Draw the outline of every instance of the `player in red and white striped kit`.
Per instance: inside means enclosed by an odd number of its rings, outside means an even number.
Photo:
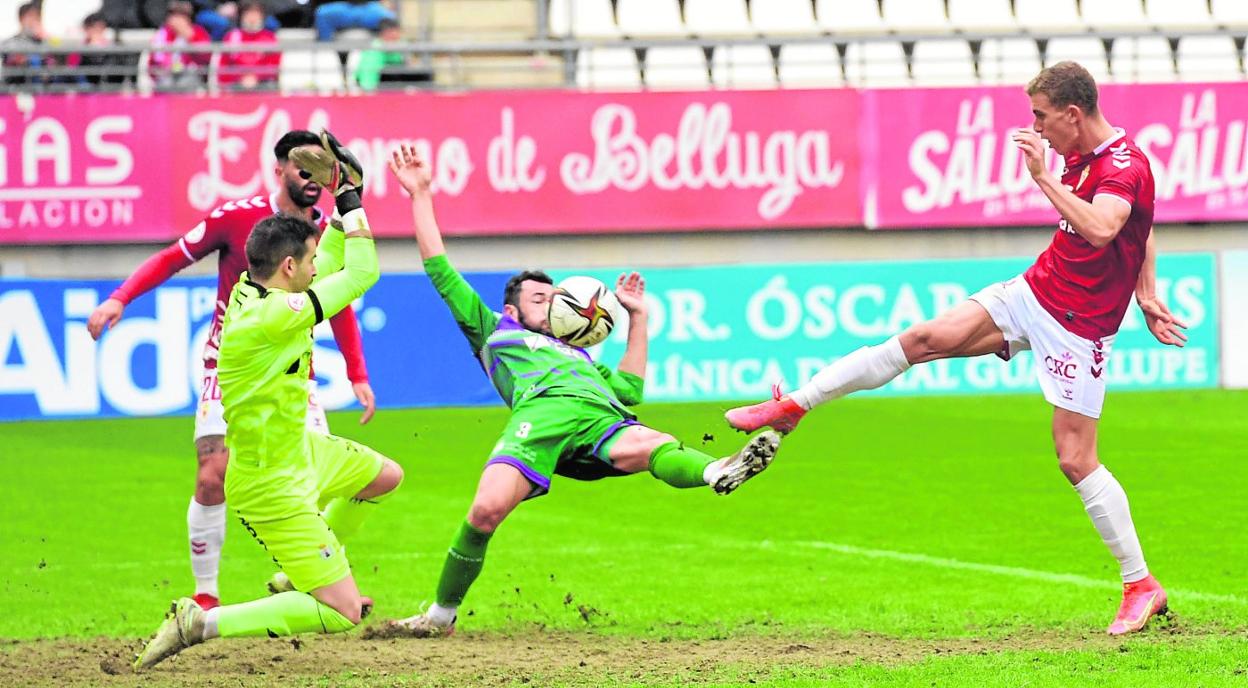
[[[220,557],[225,534],[224,474],[228,456],[224,441],[226,430],[216,372],[223,314],[231,290],[248,266],[244,243],[257,222],[280,212],[305,218],[324,229],[327,218],[316,206],[323,189],[288,160],[291,149],[305,147],[321,151],[320,139],[309,131],[295,130],[284,134],[274,146],[278,190],[272,194],[230,201],[217,208],[181,238],[145,261],[88,319],[88,329],[95,339],[120,319],[127,303],[161,284],[181,270],[216,252],[219,266],[216,308],[203,354],[203,380],[196,415],[194,438],[198,461],[196,487],[187,514],[192,570],[196,583],[195,599],[204,610],[219,605],[218,576]],[[360,423],[369,422],[375,410],[375,401],[365,367],[360,334],[355,315],[349,307],[330,319],[334,337],[346,361],[347,373],[356,398],[365,408]],[[325,413],[316,399],[314,378],[309,381],[309,406],[307,420],[309,429],[327,434],[328,428]]]
[[[1133,293],[1151,332],[1164,345],[1183,346],[1185,324],[1174,317],[1155,293],[1155,254],[1152,236],[1154,182],[1147,157],[1122,130],[1111,127],[1099,109],[1096,83],[1086,69],[1074,62],[1060,62],[1043,70],[1027,87],[1035,119],[1032,128],[1017,131],[1012,138],[1021,149],[1030,174],[1062,217],[1050,246],[1023,275],[980,291],[964,303],[928,322],[916,325],[880,345],[859,349],[818,372],[810,382],[786,396],[729,411],[725,416],[732,427],[750,432],[764,426],[789,432],[811,407],[853,392],[880,387],[915,364],[939,359],[995,354],[1007,360],[1020,350],[1032,349],[1043,394],[1054,407],[1052,430],[1060,469],[1072,483],[1097,531],[1120,565],[1125,595],[1108,633],[1116,635],[1138,630],[1154,615],[1165,613],[1167,594],[1148,571],[1122,486],[1098,459],[1096,438],[1105,392],[1105,371],[1113,342]],[[1065,159],[1065,170],[1060,180],[1047,169],[1042,138]]]

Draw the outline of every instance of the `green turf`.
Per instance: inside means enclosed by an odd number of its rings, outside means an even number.
[[[645,475],[584,484],[557,478],[550,495],[522,505],[491,543],[484,571],[461,611],[462,630],[593,629],[602,633],[663,638],[710,638],[748,634],[878,633],[900,637],[943,638],[1100,630],[1109,622],[1118,600],[1117,570],[1052,456],[1047,403],[1034,396],[846,400],[813,412],[785,443],[772,470],[727,499],[703,490],[676,491]],[[184,517],[195,474],[188,418],[4,424],[0,502],[0,637],[137,636],[149,632],[170,598],[191,590]],[[1183,628],[1212,633],[1248,627],[1244,537],[1248,393],[1214,392],[1111,394],[1101,431],[1101,457],[1126,487],[1150,567],[1167,587]],[[504,409],[382,411],[370,426],[357,426],[354,414],[333,414],[330,422],[339,433],[368,443],[404,464],[407,481],[351,546],[360,587],[377,598],[381,616],[409,613],[431,596],[449,539],[467,509],[483,459],[497,437]],[[889,681],[908,686],[929,672],[963,672],[971,679],[1032,667],[1037,653],[934,660],[900,670],[863,666],[821,676],[792,675],[792,680]],[[642,406],[642,420],[717,453],[728,453],[741,441],[719,420],[724,404]],[[226,601],[254,598],[273,566],[241,528],[231,522],[221,571]],[[1044,660],[1053,685],[1086,665],[1130,668],[1174,652],[1198,664],[1224,648],[1193,643],[1088,658],[1076,648]]]

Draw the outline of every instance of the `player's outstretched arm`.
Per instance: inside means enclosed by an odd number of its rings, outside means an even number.
[[[616,294],[619,301],[629,314],[629,327],[626,348],[618,366],[619,371],[632,374],[644,380],[648,357],[648,310],[644,299],[645,283],[644,278],[637,272],[620,274],[616,284]]]
[[[1039,187],[1060,214],[1080,236],[1098,249],[1107,245],[1114,239],[1130,217],[1131,203],[1116,195],[1106,194],[1097,194],[1090,203],[1079,198],[1060,181],[1045,165],[1045,151],[1042,141],[1034,130],[1020,128],[1011,136],[1023,153],[1027,167]]]
[[[105,330],[115,325],[121,318],[125,307],[134,299],[162,284],[175,274],[218,247],[214,237],[198,236],[199,241],[192,245],[194,252],[188,251],[185,237],[149,257],[102,303],[91,313],[87,324],[88,330],[93,338],[98,340]]]
[[[393,152],[389,165],[391,172],[411,199],[415,233],[422,260],[445,254],[445,250],[433,207],[431,184],[432,178],[430,167],[427,161],[420,157],[413,146],[403,144]]]
[[[1154,234],[1151,229],[1146,244],[1145,258],[1141,268],[1135,292],[1137,302],[1143,312],[1148,328],[1160,343],[1183,347],[1188,337],[1181,331],[1188,326],[1172,314],[1164,303],[1156,296],[1155,256]]]

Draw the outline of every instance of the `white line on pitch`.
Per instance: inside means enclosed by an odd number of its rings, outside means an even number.
[[[1075,585],[1081,587],[1112,590],[1121,590],[1121,584],[1114,581],[1093,578],[1076,574],[1060,573],[1009,566],[979,563],[915,553],[865,548],[840,543],[820,541],[795,541],[788,544],[834,552],[847,555],[890,560],[948,569],[962,570],[1048,582]],[[1168,593],[1173,597],[1213,602],[1248,604],[1248,599],[1234,595],[1172,589]]]
[[[115,187],[43,187],[21,188],[0,188],[0,201],[86,200],[91,199],[139,199],[142,195],[142,189],[137,186],[117,186]]]

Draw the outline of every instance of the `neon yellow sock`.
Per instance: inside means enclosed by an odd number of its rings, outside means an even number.
[[[327,633],[345,632],[355,626],[348,619],[336,610],[320,602],[309,594],[300,592],[286,592],[245,603],[219,607],[217,618],[217,629],[220,637],[288,636],[308,632]]]
[[[377,502],[373,500],[362,500],[354,498],[335,498],[329,502],[322,513],[323,518],[340,542],[345,545],[360,529],[365,519],[377,507]]]

